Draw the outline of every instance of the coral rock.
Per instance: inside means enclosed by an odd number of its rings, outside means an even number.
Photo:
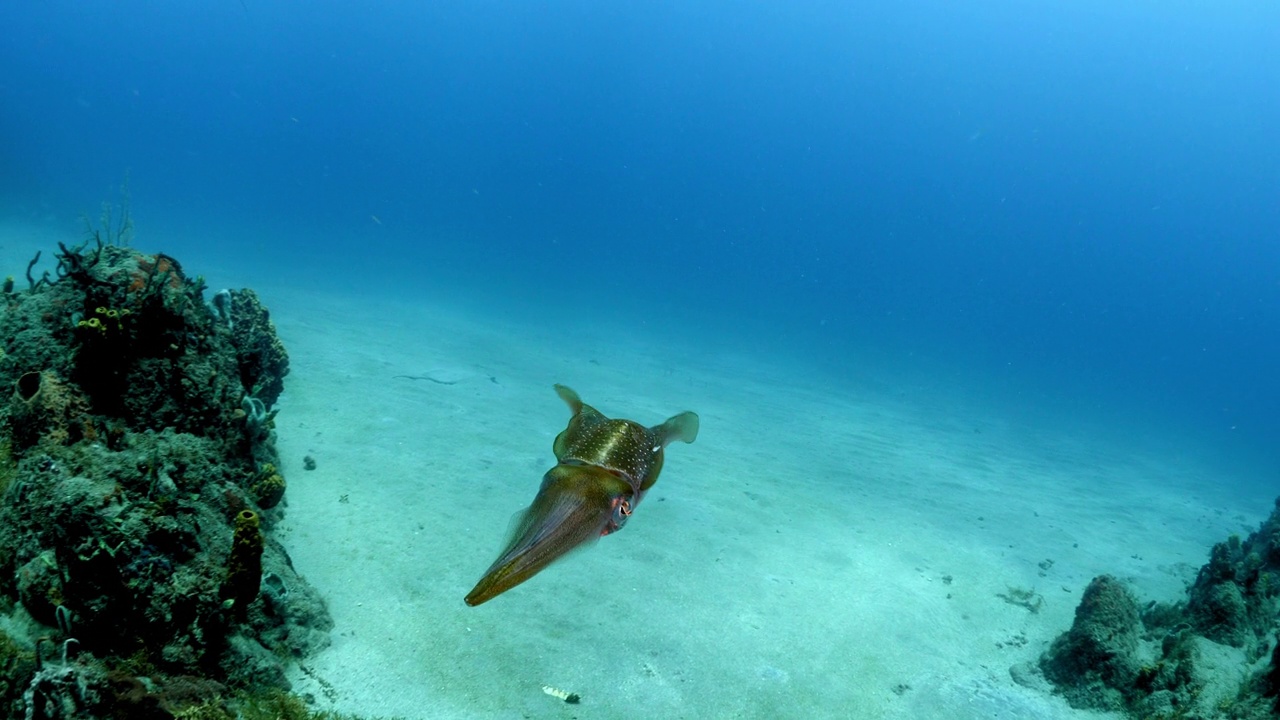
[[[1137,653],[1141,624],[1137,603],[1131,592],[1110,574],[1094,578],[1085,590],[1071,629],[1055,640],[1049,650],[1041,659],[1041,668],[1047,678],[1055,684],[1073,707],[1115,710],[1124,707],[1123,690],[1131,685],[1139,672]]]

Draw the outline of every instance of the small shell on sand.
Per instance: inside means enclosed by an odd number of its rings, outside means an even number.
[[[580,696],[576,693],[572,693],[547,685],[543,685],[542,689],[545,694],[561,700],[569,704],[578,704],[580,701]]]

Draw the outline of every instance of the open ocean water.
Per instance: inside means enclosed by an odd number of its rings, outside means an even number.
[[[1109,441],[1105,464],[1135,454],[1185,459],[1203,469],[1196,492],[1250,502],[1254,526],[1280,488],[1280,10],[1275,2],[721,2],[276,2],[263,0],[14,2],[0,4],[0,214],[8,258],[18,245],[78,240],[106,202],[132,213],[135,248],[173,255],[212,283],[257,287],[270,306],[272,288],[325,297],[328,303],[402,308],[371,325],[430,331],[431,314],[414,307],[444,307],[530,332],[544,358],[560,336],[590,334],[648,348],[678,372],[684,353],[765,369],[749,380],[779,392],[854,397],[866,391],[943,413],[919,421],[980,431],[992,421],[1043,439],[1066,426]],[[641,422],[654,423],[687,407],[667,407],[672,390],[655,390]],[[312,327],[296,305],[278,320],[288,338]],[[697,445],[672,449],[671,473],[716,437],[705,433]],[[780,422],[825,432],[832,425],[779,413]],[[583,362],[611,355],[608,346],[564,352]],[[614,397],[605,411],[630,418],[633,409]],[[444,384],[489,373],[447,370]],[[550,385],[574,377],[536,378],[551,406]],[[504,515],[529,500],[521,495],[503,503]],[[762,665],[766,686],[784,672]],[[625,387],[625,361],[609,377]],[[1091,451],[1055,446],[1073,459]]]

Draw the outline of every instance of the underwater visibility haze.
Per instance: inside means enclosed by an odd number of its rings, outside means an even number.
[[[335,636],[369,620],[378,592],[437,633],[389,656],[349,638],[281,640],[243,614],[265,647],[317,653],[289,680],[341,713],[494,717],[562,711],[494,678],[512,677],[524,647],[582,660],[566,683],[584,710],[603,693],[619,704],[599,716],[953,717],[966,686],[909,658],[928,654],[927,618],[908,618],[901,654],[867,659],[857,682],[832,679],[823,657],[767,651],[791,645],[784,619],[771,641],[767,619],[800,599],[775,588],[789,565],[847,626],[890,627],[860,588],[891,606],[894,598],[941,590],[925,617],[946,615],[949,601],[975,603],[954,615],[955,642],[1026,657],[973,655],[971,665],[1047,659],[1038,696],[1006,672],[983,705],[1022,717],[1071,717],[1072,708],[1162,711],[1133,692],[1182,691],[1151,668],[1117,668],[1124,687],[1081,692],[1069,667],[1087,631],[1055,643],[1081,597],[1128,607],[1128,596],[1220,608],[1222,586],[1195,582],[1212,545],[1232,534],[1248,536],[1268,513],[1280,478],[1280,5],[1268,2],[70,2],[0,5],[0,252],[22,293],[23,269],[37,249],[36,273],[88,266],[74,285],[44,287],[41,304],[167,297],[160,309],[199,330],[241,382],[204,400],[246,488],[290,477],[265,554],[276,579],[296,580],[285,547],[311,585],[299,579],[293,604],[326,595]],[[570,548],[620,527],[653,480],[638,490],[615,478],[617,454],[570,455],[553,439],[563,426],[552,383],[636,422],[662,468],[662,445],[682,443],[642,511],[628,523],[638,527],[546,568]],[[278,405],[259,400],[229,311],[209,303],[224,285],[270,308],[294,367]],[[603,629],[609,603],[649,593],[665,618],[641,632],[628,679],[605,679]],[[131,249],[83,242],[104,201],[132,217]],[[1199,630],[1255,662],[1271,625]],[[1212,557],[1241,578],[1252,572],[1239,607],[1252,606],[1257,574],[1248,539]],[[900,643],[817,632],[818,656],[856,655]],[[744,643],[722,667],[678,673],[713,637]],[[82,369],[9,368],[28,383],[75,380],[92,397]],[[271,446],[243,440],[231,425],[272,415]],[[557,526],[572,511],[563,493],[612,503]],[[284,626],[328,631],[325,611],[292,614]],[[538,495],[500,557],[503,523]],[[548,537],[556,549],[532,568],[510,569]],[[224,498],[226,534],[255,506]],[[1050,549],[1092,548],[1088,557],[1045,563]],[[36,313],[33,299],[9,321],[16,337]],[[415,568],[397,567],[390,547],[414,546]],[[422,693],[398,706],[385,688],[407,685]],[[329,694],[353,657],[367,669]],[[737,598],[761,596],[756,577],[780,604],[767,608]],[[147,436],[147,452],[170,452],[180,441]],[[956,570],[970,562],[982,579],[967,586]],[[445,668],[486,667],[466,682]],[[61,335],[60,348],[78,348],[84,334]],[[928,591],[912,585],[911,572],[930,574]]]
[[[292,5],[246,1],[190,5],[155,2],[18,4],[5,9],[3,182],[8,194],[70,213],[93,211],[127,173],[139,228],[169,242],[220,245],[223,253],[256,252],[284,274],[292,262],[340,287],[442,286],[501,305],[677,325],[840,364],[842,357],[885,346],[996,376],[1008,373],[1071,394],[1156,406],[1210,433],[1233,427],[1259,445],[1275,435],[1277,336],[1277,121],[1276,7],[1252,2],[1211,9],[1194,4],[1076,3],[1069,6],[829,3],[384,3],[357,9],[339,1]],[[589,311],[576,301],[584,284],[609,293]]]

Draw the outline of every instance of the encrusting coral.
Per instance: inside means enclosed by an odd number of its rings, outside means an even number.
[[[249,488],[250,493],[258,505],[266,510],[275,507],[283,497],[286,487],[285,479],[273,463],[265,463],[260,470],[255,481]]]

